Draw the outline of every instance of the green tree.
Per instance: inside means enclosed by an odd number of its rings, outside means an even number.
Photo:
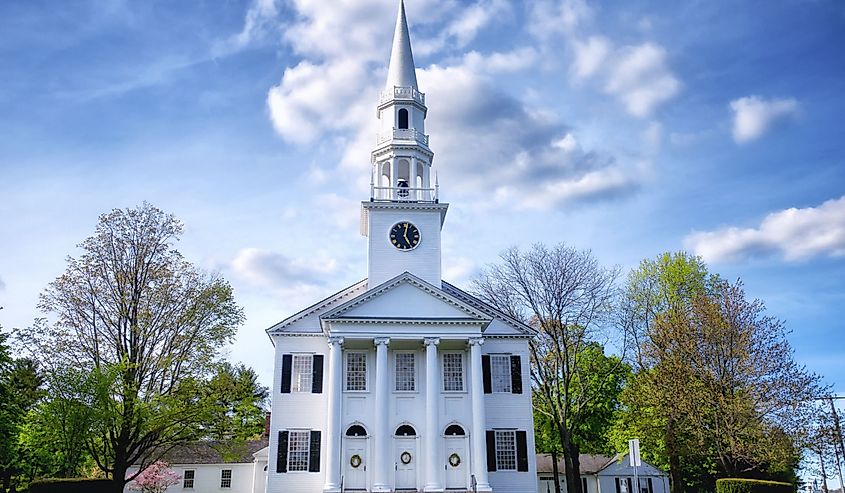
[[[601,267],[591,253],[563,245],[548,248],[541,244],[524,253],[514,247],[502,254],[500,263],[489,266],[473,283],[473,291],[482,299],[506,313],[537,328],[537,335],[530,343],[531,375],[535,412],[543,413],[548,417],[558,436],[564,461],[568,493],[581,493],[579,454],[585,439],[580,434],[589,429],[588,423],[596,413],[598,402],[605,398],[609,389],[617,384],[615,376],[623,365],[619,359],[608,365],[590,349],[598,341],[607,339],[606,329],[616,311],[618,269]]]
[[[115,210],[101,216],[94,234],[80,243],[81,255],[68,258],[66,271],[43,291],[39,306],[53,321],[23,335],[23,342],[48,365],[48,370],[75,368],[92,376],[82,402],[88,404],[86,448],[99,468],[113,481],[115,493],[123,490],[129,465],[147,466],[175,444],[192,439],[207,426],[210,413],[206,405],[213,401],[202,397],[204,381],[214,375],[221,348],[231,341],[244,316],[235,303],[230,285],[218,277],[202,272],[184,259],[174,246],[184,227],[172,216],[146,203],[135,209]]]
[[[682,491],[685,487],[711,489],[717,476],[776,477],[788,478],[796,466],[800,434],[809,429],[811,411],[808,402],[820,393],[819,379],[794,362],[783,323],[766,314],[762,301],[747,299],[740,282],[731,284],[710,273],[699,259],[681,253],[663,255],[652,261],[645,261],[629,277],[626,317],[628,330],[637,340],[636,360],[639,370],[631,386],[622,394],[625,405],[613,434],[618,446],[633,433],[643,439],[644,456],[664,454],[665,458],[650,457],[670,469],[673,491]]]
[[[696,389],[682,356],[673,343],[671,336],[664,337],[663,329],[672,327],[667,321],[691,311],[692,301],[697,294],[705,292],[716,279],[699,258],[681,252],[660,254],[655,260],[643,260],[638,268],[629,273],[623,301],[622,324],[633,343],[632,359],[637,373],[634,384],[636,391],[624,393],[628,411],[637,413],[633,419],[621,419],[620,423],[639,423],[627,438],[621,430],[614,432],[617,439],[639,438],[644,439],[643,446],[650,445],[665,452],[665,461],[670,475],[672,493],[681,493],[685,484],[684,471],[691,469],[682,465],[682,458],[696,456],[696,448],[691,446],[687,439],[692,427],[685,405],[695,399],[679,400],[676,395],[689,395]]]

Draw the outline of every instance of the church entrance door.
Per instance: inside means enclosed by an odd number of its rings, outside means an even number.
[[[454,489],[465,490],[467,486],[467,472],[468,458],[465,452],[466,447],[464,435],[463,436],[449,437],[445,438],[446,444],[446,489]]]
[[[417,457],[416,450],[416,438],[395,438],[396,448],[396,467],[395,490],[410,490],[414,491],[417,489],[416,472]]]
[[[346,446],[344,472],[344,490],[357,490],[366,491],[366,438],[358,438],[346,437]]]

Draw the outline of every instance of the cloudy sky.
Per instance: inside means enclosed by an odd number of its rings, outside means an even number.
[[[428,127],[444,200],[452,203],[444,231],[445,277],[461,286],[508,246],[563,242],[592,250],[603,263],[628,269],[664,251],[688,250],[702,256],[716,273],[744,280],[751,295],[765,300],[771,313],[787,321],[799,360],[845,394],[845,135],[843,129],[845,62],[845,4],[837,0],[626,2],[574,0],[406,0],[420,85],[429,105]],[[397,0],[229,0],[225,1],[13,0],[0,3],[0,301],[0,322],[6,329],[31,325],[39,292],[65,268],[65,259],[94,228],[99,213],[148,201],[184,220],[187,232],[177,247],[192,261],[231,280],[248,317],[229,356],[254,366],[268,383],[272,372],[271,348],[264,329],[314,301],[362,278],[366,272],[365,239],[358,235],[359,201],[368,197],[369,151],[375,142],[375,105],[385,78]]]

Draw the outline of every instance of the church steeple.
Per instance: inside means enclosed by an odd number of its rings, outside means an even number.
[[[372,200],[379,201],[422,202],[437,202],[436,191],[431,184],[431,168],[434,155],[429,146],[429,138],[425,133],[425,120],[427,113],[425,94],[419,91],[412,51],[409,31],[403,0],[400,0],[397,16],[385,90],[381,94],[377,112],[380,122],[377,142],[372,154]]]
[[[437,182],[431,178],[434,154],[429,147],[429,136],[425,134],[425,121],[427,114],[425,94],[419,91],[404,4],[400,1],[396,22],[385,90],[381,93],[376,113],[380,121],[376,144],[371,154],[371,194],[369,200],[362,203],[361,233],[368,237],[368,276],[370,289],[404,272],[409,272],[437,287],[441,286],[440,235],[448,204],[439,202]]]
[[[404,0],[400,0],[400,5],[397,17],[389,66],[386,87],[388,90],[394,87],[410,87],[414,89],[418,89],[412,52],[409,32],[404,5]]]

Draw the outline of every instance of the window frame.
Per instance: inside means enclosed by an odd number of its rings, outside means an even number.
[[[368,376],[369,365],[368,361],[369,355],[367,351],[344,351],[344,392],[368,392],[369,388],[368,383]],[[363,388],[359,389],[358,388],[350,389],[350,376],[349,363],[351,355],[359,355],[363,357]]]
[[[495,453],[496,467],[496,471],[511,472],[518,472],[517,441],[516,434],[517,430],[513,429],[505,430],[494,430]],[[501,436],[504,440],[504,437],[509,437],[510,447],[510,451],[504,448],[500,449],[500,443],[503,447],[507,444],[503,440],[499,441]],[[504,467],[509,465],[512,460],[512,467]],[[505,457],[505,454],[510,454],[512,457]]]
[[[195,482],[196,478],[196,469],[185,469],[183,472],[183,480],[182,489],[194,489]],[[188,473],[191,473],[191,477],[188,479]],[[188,481],[190,481],[190,485],[188,485]]]
[[[311,430],[293,429],[288,430],[287,473],[305,472],[309,472],[310,468],[311,442]],[[304,444],[304,450],[293,450],[294,445],[300,446]],[[299,454],[296,458],[297,462],[294,463],[294,453]],[[300,435],[304,436],[304,440],[300,438],[294,439]],[[301,456],[304,456],[304,463],[302,460]]]
[[[394,351],[393,380],[394,380],[393,391],[396,393],[416,393],[419,391],[417,385],[418,380],[417,375],[417,354],[413,351]],[[411,379],[410,381],[412,388],[410,389],[400,389],[399,386],[400,382],[399,365],[400,356],[410,356],[411,366],[412,366],[410,374]]]
[[[292,353],[291,364],[291,376],[290,389],[291,393],[312,393],[313,387],[314,353]],[[307,371],[300,373],[303,368],[297,366],[298,361],[302,362],[307,361]],[[303,380],[307,380],[307,385],[303,385]]]
[[[467,393],[466,378],[466,366],[464,357],[465,353],[458,351],[446,351],[442,353],[441,370],[441,376],[443,384],[442,391],[445,393]],[[447,356],[457,356],[457,359],[460,363],[460,389],[457,390],[453,389],[447,389]]]
[[[513,380],[511,369],[511,354],[490,354],[490,373],[491,393],[496,394],[496,393],[509,394],[513,393]],[[502,375],[497,374],[497,369]],[[501,363],[496,364],[497,361]]]
[[[233,469],[222,469],[220,476],[220,489],[231,489],[232,487],[233,473]],[[225,476],[228,471],[228,477]]]

